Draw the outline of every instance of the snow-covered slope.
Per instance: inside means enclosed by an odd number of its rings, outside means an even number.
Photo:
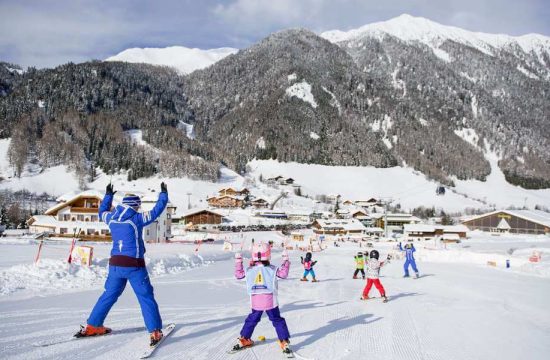
[[[187,74],[199,69],[207,67],[227,56],[236,53],[239,49],[229,48],[221,48],[205,50],[194,48],[188,48],[180,46],[173,46],[165,48],[133,48],[125,50],[118,54],[106,59],[106,61],[120,61],[132,63],[145,63],[155,65],[163,65],[173,67],[183,74]]]
[[[403,279],[403,260],[397,259],[383,265],[381,281],[391,300],[386,304],[375,298],[366,302],[359,300],[366,281],[351,279],[355,265],[351,257],[363,249],[356,243],[346,242],[313,255],[319,283],[297,281],[304,273],[299,261],[302,251],[289,251],[291,265],[288,279],[279,281],[278,299],[292,338],[291,347],[304,357],[320,360],[345,360],[366,358],[376,360],[444,359],[449,360],[480,359],[546,359],[550,350],[550,313],[547,307],[550,283],[545,275],[537,276],[525,274],[546,267],[543,263],[521,265],[531,253],[531,244],[548,254],[549,238],[518,237],[513,242],[506,238],[495,240],[477,239],[443,249],[434,249],[429,243],[417,243],[417,262],[422,276],[419,280]],[[148,347],[148,337],[136,298],[129,285],[113,307],[104,324],[119,332],[110,336],[69,342],[70,337],[87,318],[96,300],[102,294],[110,245],[93,243],[95,260],[91,269],[65,264],[68,245],[44,244],[40,264],[31,266],[37,244],[5,244],[0,240],[0,273],[0,358],[21,360],[72,358],[134,360]],[[195,245],[173,244],[148,244],[146,258],[163,321],[177,323],[175,332],[156,352],[155,359],[242,359],[279,360],[281,356],[275,330],[265,315],[253,334],[254,340],[263,335],[267,341],[257,343],[254,348],[232,355],[226,353],[234,344],[251,305],[244,283],[235,279],[233,252],[222,252],[222,244],[203,244],[198,254],[194,253]],[[281,239],[274,233],[246,233],[245,248],[249,248],[252,236],[258,241],[274,240],[277,245]],[[375,243],[383,258],[393,251],[394,243]],[[281,257],[278,245],[273,252],[272,263],[279,266]],[[493,249],[502,249],[502,255],[511,247],[517,249],[512,256],[501,256]],[[239,245],[242,233],[228,234],[230,241]],[[44,347],[32,345],[57,341],[64,343]],[[486,267],[487,260],[497,261],[497,267]],[[509,257],[512,268],[504,269],[504,263]],[[379,297],[378,291],[373,287],[369,296]]]
[[[505,180],[504,175],[497,165],[495,160],[491,160],[492,171],[486,182],[474,180],[462,181],[454,179],[457,188],[448,190],[445,196],[439,196],[434,193],[438,183],[427,179],[424,175],[406,167],[381,168],[365,167],[326,166],[313,164],[283,163],[273,160],[257,160],[250,162],[249,166],[255,176],[266,178],[279,175],[286,177],[291,177],[302,186],[302,193],[312,196],[321,195],[340,194],[343,200],[365,200],[372,197],[379,198],[391,198],[394,205],[398,203],[405,209],[412,209],[418,206],[432,206],[450,211],[460,211],[466,208],[486,208],[490,207],[505,208],[509,206],[521,206],[525,205],[532,208],[536,205],[550,206],[550,189],[538,190],[527,190],[510,184]]]
[[[364,37],[375,37],[380,39],[387,35],[394,36],[404,41],[419,41],[431,47],[438,48],[445,40],[450,40],[471,46],[491,55],[495,48],[511,48],[518,45],[524,52],[529,53],[533,51],[541,58],[540,54],[545,52],[550,54],[550,38],[539,34],[529,34],[517,37],[501,34],[491,34],[469,31],[459,28],[440,24],[424,18],[404,14],[387,21],[369,24],[359,28],[346,31],[334,30],[325,32],[320,35],[333,43],[352,40]]]

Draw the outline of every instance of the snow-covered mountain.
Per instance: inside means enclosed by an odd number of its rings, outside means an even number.
[[[114,56],[107,58],[106,61],[120,61],[132,63],[145,63],[155,65],[163,65],[172,67],[178,70],[182,74],[187,74],[199,69],[205,68],[211,65],[229,55],[236,53],[238,49],[228,47],[205,50],[194,48],[189,48],[181,46],[174,46],[165,48],[133,48],[125,50]]]
[[[156,174],[175,177],[187,175],[204,179],[215,179],[220,163],[242,174],[252,159],[276,159],[280,161],[335,166],[388,168],[395,167],[412,168],[430,179],[457,189],[463,181],[478,181],[486,185],[500,169],[507,182],[530,189],[550,189],[550,91],[550,39],[540,35],[513,36],[481,34],[438,24],[425,19],[404,15],[397,18],[346,32],[334,31],[319,35],[305,29],[285,30],[272,34],[256,44],[224,58],[203,69],[181,76],[172,68],[112,61],[72,64],[20,74],[0,65],[0,115],[0,137],[11,137],[14,153],[22,168],[24,161],[31,160],[44,166],[74,163],[82,156],[108,171],[131,170],[133,179]],[[210,63],[202,62],[204,51],[196,50],[201,56],[187,56],[194,51],[186,48],[180,57],[166,49],[136,49],[132,60],[173,66],[177,61],[194,66],[179,69],[183,73]],[[133,156],[132,144],[123,140],[123,130],[140,130],[144,140],[165,154],[161,161],[152,157]],[[69,150],[53,154],[36,150],[58,138],[59,132],[68,132],[60,147],[86,149],[83,155],[69,157]],[[101,134],[96,128],[82,128],[95,121],[109,121],[113,127]],[[34,111],[41,120],[32,125],[27,115]],[[91,131],[97,135],[73,137],[68,134]],[[72,119],[70,131],[65,123],[48,119]],[[128,151],[114,150],[118,140]],[[102,138],[106,145],[94,143],[94,138]],[[74,113],[91,120],[82,123]],[[80,165],[84,175],[88,162]]]
[[[489,55],[494,55],[494,49],[513,49],[517,47],[527,53],[535,52],[544,64],[544,54],[550,54],[550,38],[539,34],[529,34],[515,37],[503,34],[493,34],[474,32],[451,26],[446,26],[424,18],[404,14],[398,17],[382,22],[377,22],[347,31],[333,30],[322,33],[321,36],[330,41],[336,43],[354,40],[365,37],[372,37],[382,40],[387,34],[408,42],[420,42],[433,48],[438,49],[445,41],[450,40],[473,47]]]

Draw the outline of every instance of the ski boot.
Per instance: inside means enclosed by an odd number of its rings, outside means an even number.
[[[82,326],[81,327],[80,331],[73,336],[79,338],[82,337],[95,336],[99,336],[107,334],[113,331],[109,328],[102,326],[97,327],[87,324],[86,327]]]
[[[315,277],[314,279],[313,277],[312,282],[318,282],[318,281]]]
[[[299,280],[301,281],[307,281],[309,280],[305,277],[304,277]]]
[[[158,342],[160,342],[163,337],[163,335],[162,330],[154,330],[150,335],[150,345],[151,347],[155,346]]]
[[[405,274],[403,277],[403,278],[407,278],[410,277],[409,274]]]
[[[289,344],[289,340],[283,340],[278,342],[282,350],[283,354],[287,356],[288,357],[294,357],[293,354],[292,350],[290,348]]]
[[[367,300],[371,299],[367,296],[363,296],[365,295],[361,296],[361,298],[359,299],[363,300]]]
[[[418,272],[416,272],[415,277],[416,279],[420,278],[420,276]]]
[[[387,303],[388,301],[388,297],[385,295],[382,296],[383,300],[383,303]]]
[[[357,279],[357,275],[356,277],[354,274],[353,279]]]
[[[243,338],[245,337],[240,337],[239,339],[239,343],[234,346],[232,350],[233,351],[238,351],[247,348],[252,347],[254,343],[251,339]]]

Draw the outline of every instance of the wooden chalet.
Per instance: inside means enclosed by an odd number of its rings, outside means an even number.
[[[226,195],[220,196],[214,196],[207,199],[209,206],[220,208],[240,208],[244,207],[245,203],[243,198],[234,196]]]
[[[224,215],[214,211],[207,209],[196,209],[189,212],[185,213],[182,217],[184,224],[203,225],[216,225],[222,223],[224,219]]]
[[[523,234],[550,234],[550,213],[538,210],[498,210],[488,213],[471,217],[462,221],[462,224],[466,226],[471,230],[478,230],[499,233],[505,232]]]

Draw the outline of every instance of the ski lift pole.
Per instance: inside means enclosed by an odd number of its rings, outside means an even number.
[[[37,254],[35,258],[34,262],[35,266],[38,262],[40,258],[41,250],[42,249],[44,240],[41,240],[38,248]]]
[[[69,253],[67,261],[70,265],[72,262],[72,254],[76,241],[76,236],[77,232],[75,228],[75,232],[73,234],[72,242]],[[80,228],[78,228],[78,234],[80,234]]]

